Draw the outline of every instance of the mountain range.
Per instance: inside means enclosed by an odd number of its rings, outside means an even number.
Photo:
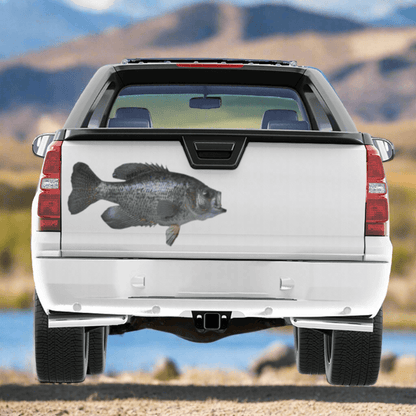
[[[414,120],[416,113],[416,37],[413,42],[404,52],[387,56],[377,60],[372,60],[353,63],[329,74],[330,80],[346,107],[353,116],[367,122],[393,122],[401,119]]]
[[[297,59],[300,65],[316,66],[324,71],[349,111],[358,120],[369,122],[386,122],[414,118],[416,111],[416,28],[373,28],[347,20],[309,13],[285,6],[264,5],[249,7],[242,7],[210,2],[186,7],[169,14],[102,33],[94,33],[58,46],[0,61],[0,137],[11,137],[24,140],[46,130],[54,131],[61,126],[79,95],[97,68],[104,64],[121,62],[124,57],[216,57],[274,59]],[[49,0],[40,0],[45,4],[54,3]]]
[[[0,60],[20,55],[27,52],[53,47],[80,37],[138,23],[137,19],[124,14],[118,14],[106,12],[98,13],[72,8],[62,0],[1,0],[0,5]],[[375,18],[364,23],[340,17],[312,12],[282,4],[268,3],[251,6],[241,6],[244,30],[243,38],[248,40],[278,34],[293,34],[311,30],[323,33],[340,33],[374,26],[389,27],[416,25],[416,6],[396,8],[381,20]],[[171,34],[166,31],[154,44],[168,46],[193,42],[209,38],[215,35],[221,2],[196,3],[194,7],[185,7],[177,12],[182,25]],[[158,11],[160,17],[166,13],[164,4],[156,1],[151,10]],[[189,8],[194,10],[189,13]]]

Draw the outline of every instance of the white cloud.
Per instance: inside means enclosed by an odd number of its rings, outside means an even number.
[[[98,11],[102,11],[110,9],[114,4],[117,0],[70,0],[70,3],[73,3],[73,5],[78,6],[82,8],[95,10]]]

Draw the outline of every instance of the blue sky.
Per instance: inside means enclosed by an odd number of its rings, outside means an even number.
[[[283,4],[294,6],[307,10],[322,12],[338,16],[346,17],[361,21],[367,21],[382,18],[390,13],[397,7],[405,7],[411,5],[416,5],[416,0],[267,0],[227,0],[228,3],[239,5],[251,5],[264,3]],[[128,14],[133,17],[141,19],[153,16],[173,10],[182,6],[196,3],[202,0],[63,0],[68,4],[76,8],[100,11],[109,11]]]

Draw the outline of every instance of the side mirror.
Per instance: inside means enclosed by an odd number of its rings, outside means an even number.
[[[33,152],[36,156],[44,158],[48,147],[53,140],[55,136],[55,133],[47,133],[38,136],[35,138],[32,144],[32,150]]]
[[[373,142],[375,146],[379,152],[382,162],[386,162],[391,160],[394,158],[395,154],[395,149],[393,143],[386,139],[372,137]]]

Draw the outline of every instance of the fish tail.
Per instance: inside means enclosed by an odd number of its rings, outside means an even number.
[[[97,188],[102,182],[94,173],[86,163],[79,162],[74,165],[71,180],[73,189],[68,200],[68,207],[71,214],[76,214],[81,212],[93,203],[101,199]]]

